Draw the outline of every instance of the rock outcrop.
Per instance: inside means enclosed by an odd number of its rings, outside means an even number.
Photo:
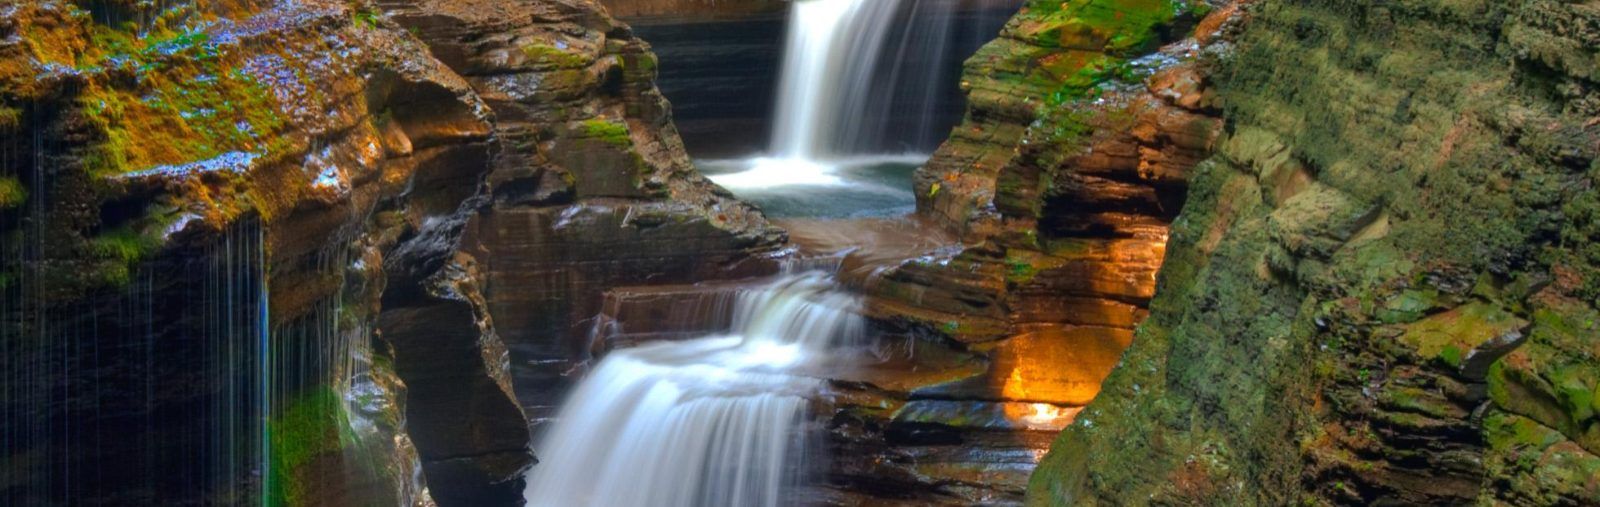
[[[493,191],[490,201],[467,223],[464,251],[476,259],[487,310],[509,348],[523,403],[537,421],[555,406],[571,378],[593,357],[589,341],[593,317],[600,313],[603,292],[611,287],[682,283],[772,273],[777,266],[766,259],[783,243],[783,232],[769,225],[755,208],[733,199],[694,170],[672,123],[669,105],[654,87],[657,59],[629,29],[586,1],[558,2],[387,0],[381,3],[398,23],[410,27],[444,63],[461,73],[497,115],[494,136],[501,144],[488,179]]]
[[[1090,505],[1138,502],[1248,505],[1427,504],[1585,505],[1600,502],[1594,395],[1600,384],[1594,326],[1600,259],[1595,256],[1595,178],[1600,175],[1600,12],[1592,2],[1527,1],[1493,2],[1261,1],[1251,4],[1236,48],[1218,62],[1217,89],[1229,126],[1213,156],[1190,173],[1188,202],[1174,222],[1149,317],[1099,395],[1059,438],[1030,482],[1030,505]]]
[[[895,329],[931,342],[921,350],[967,357],[959,363],[977,370],[948,369],[949,376],[880,391],[889,410],[857,409],[836,420],[835,439],[866,464],[838,473],[861,484],[876,482],[929,493],[902,501],[960,504],[1020,502],[1027,477],[1053,435],[1098,393],[1100,383],[1130,342],[1155,290],[1155,272],[1162,262],[1168,224],[1182,204],[1189,169],[1207,156],[1222,125],[1210,87],[1208,54],[1223,42],[1222,27],[1235,11],[1165,2],[1086,1],[1082,2],[1028,2],[997,39],[968,60],[962,84],[970,99],[965,119],[915,177],[919,217],[960,238],[962,246],[937,250],[881,271],[864,284],[869,314]],[[895,499],[895,487],[866,492]]]
[[[515,395],[513,351],[531,346],[558,349],[576,364],[588,355],[572,333],[600,305],[599,287],[618,279],[637,284],[738,271],[782,240],[757,212],[720,194],[688,164],[664,101],[653,87],[656,61],[645,45],[590,1],[225,1],[201,2],[36,2],[0,6],[0,207],[0,317],[8,440],[0,497],[20,503],[151,504],[258,501],[293,504],[515,504],[523,471],[530,465],[527,418]]]
[[[27,190],[3,211],[6,371],[10,373],[5,411],[21,445],[8,448],[5,496],[20,503],[147,504],[253,500],[309,505],[363,498],[389,503],[430,504],[403,410],[406,376],[389,358],[415,350],[371,338],[386,290],[408,282],[382,266],[390,252],[411,250],[406,268],[414,283],[439,270],[450,249],[415,249],[420,240],[448,244],[455,233],[437,226],[462,213],[459,203],[480,192],[483,162],[490,156],[490,112],[463,80],[428,56],[424,47],[373,12],[338,2],[273,3],[236,1],[199,3],[41,2],[0,7],[4,36],[5,179]],[[486,376],[485,356],[469,363]]]

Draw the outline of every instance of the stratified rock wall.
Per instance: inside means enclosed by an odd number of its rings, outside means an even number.
[[[1099,392],[1099,384],[1131,341],[1155,289],[1155,273],[1163,258],[1168,224],[1181,206],[1190,169],[1208,156],[1222,125],[1209,78],[1211,53],[1225,45],[1224,28],[1237,11],[1203,4],[1157,1],[1092,0],[1065,2],[1027,2],[998,38],[968,60],[962,86],[970,93],[966,118],[915,177],[918,215],[961,237],[966,245],[925,255],[885,270],[866,283],[868,313],[934,344],[918,344],[923,354],[937,356],[943,346],[967,356],[977,370],[906,389],[908,401],[879,422],[868,408],[837,419],[834,434],[846,459],[838,476],[924,493],[906,502],[963,504],[1020,502],[1025,480],[1050,438]],[[855,486],[872,494],[893,498],[895,488]]]
[[[1593,505],[1600,502],[1600,460],[1596,304],[1600,286],[1594,182],[1600,170],[1600,4],[1581,1],[1260,1],[1249,7],[1244,31],[1216,74],[1229,125],[1215,156],[1191,173],[1188,202],[1173,225],[1150,316],[1098,397],[1061,436],[1030,483],[1030,505],[1090,505],[1132,502],[1246,505],[1431,504]]]
[[[417,237],[442,238],[425,218],[454,215],[457,202],[479,192],[488,154],[489,111],[460,78],[429,57],[424,47],[372,11],[340,2],[144,2],[46,2],[0,6],[3,137],[5,185],[18,190],[0,212],[4,238],[4,326],[7,428],[5,499],[21,504],[339,503],[367,499],[381,503],[430,504],[403,412],[404,382],[390,360],[396,351],[371,339],[385,285],[382,256]],[[447,251],[414,256],[411,271],[436,271]]]
[[[400,24],[411,27],[442,61],[461,72],[497,115],[494,137],[501,142],[489,181],[494,190],[489,202],[466,225],[466,247],[483,275],[481,289],[499,335],[508,344],[523,403],[537,419],[558,403],[568,381],[592,356],[588,335],[606,289],[622,285],[670,284],[771,273],[776,265],[762,260],[780,245],[784,233],[768,224],[755,208],[733,199],[696,172],[671,121],[670,106],[653,85],[658,63],[646,44],[590,1],[517,2],[507,1],[385,0],[382,4]]]
[[[530,465],[527,419],[513,392],[511,350],[522,343],[569,343],[569,336],[535,336],[529,329],[576,329],[601,301],[596,287],[614,278],[645,285],[657,273],[683,280],[768,249],[783,237],[750,208],[718,194],[689,164],[653,80],[656,62],[646,47],[590,0],[361,2],[224,0],[185,2],[54,1],[0,4],[0,251],[0,313],[6,442],[0,498],[19,504],[144,504],[221,503],[502,505],[520,502],[522,472]],[[590,282],[554,287],[516,270],[520,260],[554,258],[577,251],[578,266],[605,266]],[[530,242],[515,217],[549,216],[559,234]],[[578,225],[566,218],[597,211],[611,218]],[[661,237],[645,251],[630,251],[639,235]],[[483,241],[489,229],[518,243]]]

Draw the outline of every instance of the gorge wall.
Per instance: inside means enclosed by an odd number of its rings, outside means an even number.
[[[1084,335],[1122,333],[1129,348],[1098,393],[1060,436],[1030,482],[1029,505],[1117,504],[1134,499],[1159,503],[1333,504],[1502,502],[1524,506],[1600,502],[1595,449],[1594,263],[1589,214],[1600,134],[1596,102],[1596,7],[1590,2],[1262,2],[1105,2],[1029,3],[998,38],[968,62],[962,85],[970,93],[967,117],[917,177],[918,210],[972,244],[954,256],[901,266],[871,291],[878,314],[961,342],[1037,358],[1084,345]],[[1051,391],[1050,373],[1021,370],[1004,381],[1040,389],[1000,390],[1011,399],[1075,404]],[[1066,328],[1069,338],[1018,331]]]
[[[729,199],[692,171],[654,80],[656,59],[630,32],[590,1],[225,1],[178,2],[57,1],[0,4],[0,156],[0,243],[6,255],[0,276],[6,441],[0,497],[19,504],[117,504],[226,503],[479,505],[516,503],[529,456],[528,421],[512,377],[567,374],[590,356],[575,322],[593,315],[599,288],[614,279],[714,277],[782,240],[752,208]],[[533,409],[554,403],[553,394],[523,396]]]
[[[1215,59],[1214,79],[1228,126],[1215,144],[1217,153],[1188,173],[1188,201],[1174,221],[1149,315],[1098,396],[1061,435],[1030,482],[1029,505],[1119,504],[1131,498],[1155,503],[1304,504],[1451,504],[1576,505],[1600,502],[1597,427],[1596,271],[1593,188],[1600,152],[1600,4],[1578,1],[1448,2],[1260,1],[1246,7],[1236,45]]]
[[[1592,0],[1211,0],[1028,0],[999,36],[965,63],[963,119],[916,177],[918,223],[873,224],[939,246],[863,276],[840,277],[862,291],[876,332],[891,340],[884,365],[831,380],[818,406],[830,461],[813,498],[833,504],[920,505],[1121,503],[1582,505],[1600,503],[1600,252],[1600,69],[1600,5]],[[796,241],[695,172],[656,78],[663,59],[592,0],[46,0],[0,3],[0,467],[0,504],[196,504],[200,503],[498,505],[519,503],[530,438],[570,384],[607,347],[706,332],[707,318],[669,314],[675,304],[735,289],[697,282],[768,274],[819,231],[796,222]],[[745,63],[683,64],[678,87],[726,93],[740,67],[778,58],[747,26],[780,27],[771,1],[607,0],[614,13],[663,20],[644,30],[673,45],[711,27],[748,44],[720,53],[686,43],[663,54]],[[705,142],[761,122],[757,99],[690,111]],[[591,343],[591,330],[628,315],[644,324]]]

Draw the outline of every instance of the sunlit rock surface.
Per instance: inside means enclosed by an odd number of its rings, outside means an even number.
[[[1155,274],[1163,259],[1168,223],[1181,207],[1187,171],[1207,155],[1220,124],[1199,59],[1205,46],[1189,37],[1206,11],[1164,2],[1090,2],[1067,5],[1028,3],[997,39],[968,61],[962,85],[969,93],[967,118],[916,176],[917,219],[886,227],[861,219],[843,224],[784,222],[803,252],[837,253],[845,277],[867,292],[866,310],[888,333],[908,336],[905,369],[862,381],[831,424],[837,463],[831,503],[1019,504],[1027,479],[1056,432],[1070,424],[1120,358],[1155,291]],[[1087,23],[1099,23],[1097,30],[1077,29]]]

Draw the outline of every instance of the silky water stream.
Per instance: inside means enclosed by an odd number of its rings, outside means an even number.
[[[530,506],[785,506],[792,500],[785,494],[807,474],[804,422],[809,398],[822,390],[822,381],[805,373],[826,365],[836,355],[861,350],[865,326],[856,296],[837,290],[829,276],[819,270],[781,276],[768,283],[738,290],[731,299],[732,332],[684,341],[657,342],[610,353],[578,386],[535,451],[540,459],[556,466],[538,466],[529,474],[527,497]]]
[[[867,341],[861,298],[844,290],[831,271],[796,268],[784,275],[738,288],[696,312],[726,316],[727,331],[685,340],[659,340],[614,350],[602,357],[571,393],[534,448],[541,464],[528,473],[525,498],[534,507],[602,506],[607,507],[779,506],[810,503],[799,491],[825,465],[809,450],[811,407],[827,395],[827,379],[883,352]],[[915,146],[889,141],[906,136],[939,140],[949,126],[923,120],[941,99],[935,87],[918,85],[917,98],[897,110],[879,97],[887,90],[900,90],[896,80],[939,81],[936,70],[901,63],[947,61],[949,29],[961,2],[942,0],[797,0],[791,3],[773,139],[766,155],[749,159],[701,162],[701,167],[716,182],[764,208],[769,216],[831,219],[900,216],[912,210],[911,176],[936,141]],[[907,130],[882,119],[893,116],[910,117],[917,127]],[[910,51],[932,51],[931,57],[908,58]]]

